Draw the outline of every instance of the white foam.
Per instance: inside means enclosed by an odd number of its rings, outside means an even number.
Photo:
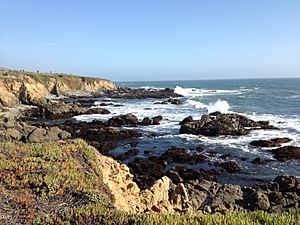
[[[216,102],[212,103],[211,103],[207,105],[201,102],[189,99],[186,102],[194,108],[197,109],[206,109],[207,111],[207,113],[216,112],[214,111],[219,111],[223,113],[225,113],[229,112],[230,108],[230,106],[228,102],[227,101],[218,99]]]
[[[237,90],[225,90],[221,89],[215,90],[206,89],[190,88],[183,88],[179,86],[176,86],[174,90],[174,92],[181,95],[185,97],[198,96],[203,96],[222,95],[231,95],[244,94],[242,93],[248,91],[251,89]]]
[[[215,112],[215,111],[219,111],[223,113],[225,113],[229,112],[230,106],[228,102],[224,100],[220,100],[220,99],[218,100],[214,103],[212,104],[211,102],[207,108],[208,109],[208,113]]]

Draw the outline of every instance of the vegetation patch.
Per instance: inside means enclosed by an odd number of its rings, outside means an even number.
[[[8,142],[0,143],[0,224],[56,224],[72,225],[77,224],[142,224],[158,225],[165,224],[201,224],[205,225],[218,224],[238,224],[242,225],[269,224],[300,224],[300,213],[294,211],[280,215],[260,212],[206,215],[188,212],[165,215],[157,214],[130,214],[116,210],[113,206],[111,194],[102,180],[101,172],[97,164],[95,149],[82,140],[77,139],[70,141],[51,142],[40,144],[27,144]]]

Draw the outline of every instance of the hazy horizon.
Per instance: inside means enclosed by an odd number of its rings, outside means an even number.
[[[0,66],[18,70],[22,69],[30,71],[59,72],[90,76],[96,76],[119,82],[134,81],[205,80],[267,78],[300,78],[300,1],[294,0],[237,1],[229,0],[201,1],[192,0],[184,1],[175,0],[157,1],[122,1],[118,0],[106,1],[98,1],[92,0],[87,2],[65,1],[56,0],[48,2],[33,0],[25,1],[11,0],[2,2],[3,11],[0,15],[0,24],[3,31],[0,37]]]

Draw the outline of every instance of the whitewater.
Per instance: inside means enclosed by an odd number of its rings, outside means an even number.
[[[90,121],[96,119],[104,121],[115,115],[130,113],[136,115],[139,119],[160,115],[164,118],[160,125],[132,128],[143,131],[144,136],[140,138],[138,147],[140,151],[138,157],[147,157],[143,151],[151,152],[151,155],[160,155],[169,148],[173,146],[185,148],[194,153],[200,145],[204,150],[204,154],[213,152],[215,156],[210,159],[218,161],[221,155],[227,155],[243,167],[242,174],[225,174],[219,177],[220,181],[226,183],[250,184],[259,180],[272,180],[274,175],[285,174],[291,174],[300,177],[300,165],[298,161],[280,162],[275,160],[268,149],[251,147],[249,143],[254,140],[282,137],[288,137],[293,140],[288,145],[300,146],[300,79],[272,79],[268,80],[242,80],[208,81],[174,81],[152,82],[124,82],[119,85],[135,88],[143,87],[149,89],[173,88],[175,92],[183,96],[181,105],[163,104],[155,104],[162,100],[152,99],[135,100],[131,99],[105,99],[105,103],[114,103],[122,106],[116,107],[112,105],[104,106],[113,114],[103,115],[96,114],[90,115],[82,115],[75,118],[79,120]],[[256,130],[245,136],[237,137],[226,136],[222,137],[208,137],[192,135],[179,134],[179,122],[189,115],[198,120],[202,115],[217,111],[224,113],[239,113],[255,120],[268,120],[273,125],[279,128],[279,130]],[[111,151],[111,155],[117,155],[129,150],[129,146],[125,144]],[[257,157],[272,161],[265,165],[255,165],[250,162]],[[193,167],[206,169],[213,167],[204,163]],[[99,98],[94,107],[99,107],[103,100]],[[127,162],[133,161],[131,157]]]

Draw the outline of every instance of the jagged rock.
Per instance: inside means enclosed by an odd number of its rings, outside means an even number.
[[[203,156],[205,155],[196,154],[190,155],[185,149],[173,147],[169,149],[164,153],[160,156],[160,160],[166,161],[168,163],[174,162],[177,163],[186,163],[193,164],[206,161],[207,157]]]
[[[49,92],[52,94],[57,96],[58,97],[62,95],[62,94],[59,88],[59,85],[56,83],[53,87],[51,91]]]
[[[139,124],[139,125],[148,126],[152,124],[152,120],[148,117],[145,117]]]
[[[174,184],[182,183],[183,181],[183,180],[177,172],[175,168],[172,168],[166,172],[166,176],[167,176],[171,179]]]
[[[167,100],[162,102],[161,104],[165,104],[168,103],[176,105],[180,105],[184,103],[179,99],[170,98]]]
[[[156,157],[151,157],[148,159],[140,158],[138,157],[134,159],[134,161],[129,163],[128,166],[133,174],[135,174],[135,181],[141,189],[144,189],[154,184],[154,182],[164,176],[164,171],[166,167],[165,165],[159,163],[158,158]]]
[[[163,177],[155,182],[149,189],[141,191],[133,180],[133,176],[130,172],[129,168],[125,164],[120,164],[114,160],[108,157],[98,155],[97,158],[98,164],[102,172],[103,176],[103,182],[109,187],[112,194],[117,201],[115,202],[115,206],[118,210],[125,211],[130,213],[153,212],[174,212],[174,205],[170,201],[169,193],[171,189],[172,184],[171,180],[167,177]],[[181,208],[181,206],[177,205],[175,206]]]
[[[194,121],[192,120],[194,119],[190,116],[189,116],[185,118],[178,124],[181,125],[186,124],[186,123]]]
[[[163,119],[163,117],[159,115],[160,116],[156,116],[152,118],[152,124],[155,125],[159,125],[161,120]]]
[[[259,147],[277,147],[281,146],[282,143],[286,143],[291,141],[291,139],[287,138],[273,138],[275,139],[267,140],[257,140],[253,141],[250,143],[252,146]]]
[[[71,136],[71,134],[58,128],[59,127],[51,127],[47,129],[43,128],[37,128],[27,137],[26,141],[28,142],[35,143],[39,143],[49,141],[55,141],[70,138]]]
[[[117,147],[117,142],[123,140],[136,138],[141,136],[141,134],[134,130],[106,127],[104,123],[100,121],[95,120],[89,123],[87,122],[81,122],[77,123],[71,120],[64,122],[64,124],[60,125],[60,128],[72,134],[72,137],[77,138],[82,138],[86,140],[90,144],[97,148],[103,155],[108,155],[108,151],[116,147]]]
[[[246,202],[247,208],[248,208],[252,210],[265,210],[265,211],[269,209],[270,207],[270,202],[268,197],[269,196],[264,193],[260,191],[254,191],[246,198]]]
[[[120,87],[116,90],[105,90],[100,93],[96,93],[95,97],[107,97],[111,98],[132,99],[140,99],[151,98],[158,99],[171,98],[182,97],[181,95],[174,93],[174,89],[166,88],[162,90],[150,89],[144,89],[140,88],[132,89],[124,87]]]
[[[216,194],[211,200],[208,204],[212,210],[213,213],[217,212],[221,213],[225,213],[231,211],[235,211],[240,210],[242,209],[243,199],[243,193],[240,186],[239,185],[225,184],[219,188]]]
[[[91,108],[87,110],[86,114],[110,114],[110,111],[106,109],[97,107],[98,108]]]
[[[217,113],[219,114],[214,114],[206,115],[202,116],[200,120],[196,120],[182,124],[180,129],[180,133],[184,133],[191,134],[209,136],[232,135],[234,136],[245,135],[249,133],[253,129],[276,129],[272,126],[266,121],[260,121],[256,122],[241,115],[232,113],[228,114],[223,114]]]
[[[240,172],[241,170],[240,166],[238,166],[238,164],[236,162],[232,161],[228,161],[220,163],[220,166],[226,170],[228,172],[233,173]]]
[[[127,160],[129,157],[137,155],[140,151],[137,149],[131,149],[126,152],[121,154],[116,157],[115,158],[122,161]]]
[[[296,190],[298,186],[298,182],[297,178],[293,176],[283,175],[281,176],[277,176],[274,181],[275,182],[279,184],[279,190],[282,192],[291,192]]]
[[[300,147],[290,146],[286,146],[284,147],[283,147],[271,150],[274,155],[275,158],[281,161],[289,160],[294,159],[300,159]]]
[[[123,126],[134,125],[138,124],[138,118],[134,115],[130,113],[129,114],[123,115],[115,116],[111,118],[107,121],[108,126],[112,126],[116,127]]]

